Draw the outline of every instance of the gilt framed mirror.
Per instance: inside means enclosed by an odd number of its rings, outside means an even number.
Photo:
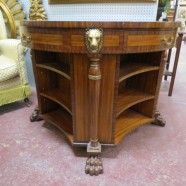
[[[4,21],[6,26],[7,33],[8,38],[15,38],[19,35],[18,26],[18,21],[25,19],[26,15],[24,11],[22,9],[22,4],[20,3],[16,0],[0,0],[0,8],[3,14]]]

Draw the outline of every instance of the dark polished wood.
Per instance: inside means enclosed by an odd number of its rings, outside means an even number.
[[[29,21],[23,21],[21,24],[21,36],[28,38],[28,41],[22,41],[23,45],[32,49],[32,60],[36,83],[39,108],[42,118],[51,122],[64,132],[71,144],[80,146],[88,145],[87,151],[92,155],[87,161],[85,171],[91,175],[96,175],[103,172],[103,167],[98,153],[102,149],[96,144],[107,145],[117,145],[122,139],[126,135],[141,125],[157,121],[160,115],[155,114],[162,77],[165,65],[165,51],[172,48],[174,45],[177,29],[181,24],[177,22],[73,22]],[[90,54],[88,50],[85,36],[86,30],[91,28],[97,28],[103,31],[103,40],[101,50],[95,55]]]

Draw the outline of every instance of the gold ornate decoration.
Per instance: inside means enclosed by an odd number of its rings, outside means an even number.
[[[100,29],[95,28],[97,29],[87,29],[85,33],[85,42],[87,49],[89,53],[97,53],[101,50],[103,42],[103,29],[98,28]]]
[[[23,34],[22,33],[21,39],[22,43],[26,43],[26,44],[30,43],[32,39],[31,40],[31,36],[27,36]]]
[[[31,4],[31,6],[29,12],[29,19],[32,20],[47,20],[47,16],[42,4],[42,0],[30,0]]]
[[[6,27],[9,28],[6,30],[9,30],[8,37],[15,38],[17,34],[18,36],[18,26],[17,22],[20,20],[21,20],[25,19],[26,15],[24,11],[22,9],[22,4],[18,2],[16,1],[18,0],[0,0],[0,7],[3,11],[3,13],[5,20]],[[16,33],[16,29],[17,27],[17,31]]]
[[[162,43],[165,47],[168,46],[168,47],[172,45],[174,42],[174,37],[169,38],[169,41],[167,38],[163,37],[161,41]]]

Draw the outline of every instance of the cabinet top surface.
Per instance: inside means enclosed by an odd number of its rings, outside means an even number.
[[[122,28],[131,29],[135,28],[144,29],[148,29],[152,28],[157,29],[172,29],[177,28],[181,26],[181,22],[82,22],[60,21],[22,21],[21,24],[21,26],[34,27],[43,27],[48,28],[46,27],[63,28],[91,28],[95,27],[106,28]]]

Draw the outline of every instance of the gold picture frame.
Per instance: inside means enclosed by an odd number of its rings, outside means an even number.
[[[156,2],[156,0],[48,0],[48,3],[51,4],[70,4],[85,3],[118,3],[129,2],[134,3],[139,2],[137,3],[144,2]]]

